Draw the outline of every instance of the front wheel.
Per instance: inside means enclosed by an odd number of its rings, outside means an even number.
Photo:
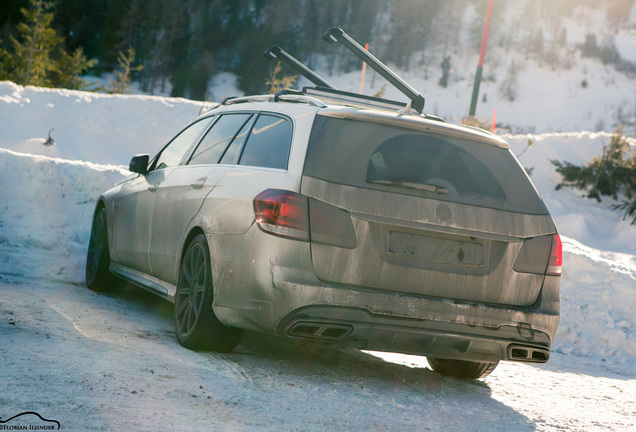
[[[477,362],[461,360],[427,357],[427,361],[432,370],[443,375],[459,378],[465,378],[472,379],[483,378],[489,375],[496,368],[499,363],[498,361],[493,363],[481,362]]]
[[[174,318],[177,341],[186,348],[197,350],[210,350],[218,352],[230,352],[237,346],[242,334],[242,330],[225,326],[216,317],[212,308],[213,294],[210,255],[206,239],[203,234],[199,234],[189,245],[183,259],[180,270],[175,299]]]

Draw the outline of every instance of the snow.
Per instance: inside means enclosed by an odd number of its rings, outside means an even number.
[[[96,294],[83,287],[85,257],[93,208],[99,193],[128,174],[126,167],[132,154],[154,153],[202,109],[203,104],[181,99],[134,95],[119,96],[19,86],[0,81],[0,308],[0,342],[3,364],[0,370],[0,418],[5,419],[29,410],[60,421],[63,430],[257,430],[381,430],[602,431],[636,430],[636,229],[604,200],[601,204],[581,197],[581,191],[554,188],[560,179],[549,159],[581,164],[598,155],[612,134],[606,131],[590,132],[579,122],[591,108],[585,99],[572,99],[560,118],[520,117],[535,129],[532,133],[502,135],[525,168],[532,168],[532,179],[557,223],[563,239],[564,269],[561,286],[562,316],[549,363],[541,366],[502,362],[489,378],[472,382],[441,377],[427,369],[424,357],[345,350],[319,350],[308,344],[296,344],[249,332],[235,353],[225,355],[187,351],[176,343],[172,326],[172,305],[129,285],[114,294]],[[232,76],[219,77],[222,92],[231,92]],[[498,119],[519,115],[520,103],[508,114],[498,110]],[[442,97],[428,95],[444,112]],[[44,145],[52,128],[53,145]],[[600,111],[589,116],[593,124]]]

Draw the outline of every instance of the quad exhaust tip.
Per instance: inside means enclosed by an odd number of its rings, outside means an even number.
[[[346,325],[322,322],[304,321],[298,321],[289,326],[286,332],[287,336],[297,338],[310,339],[326,341],[340,341],[346,338],[352,331],[353,327]]]
[[[546,363],[549,358],[549,350],[541,348],[517,345],[510,345],[508,348],[508,360],[523,362],[538,363]]]

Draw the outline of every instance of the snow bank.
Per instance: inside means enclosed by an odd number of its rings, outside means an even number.
[[[606,361],[623,363],[636,361],[636,267],[629,263],[634,256],[621,256],[621,254],[605,253],[589,248],[571,239],[564,238],[564,270],[561,287],[561,320],[553,347],[555,351],[570,354],[599,357]]]
[[[0,255],[0,278],[15,282],[38,278],[75,283],[83,283],[85,258],[92,216],[97,197],[102,192],[129,173],[121,167],[110,165],[99,165],[87,162],[72,161],[18,153],[0,148]]]
[[[20,86],[8,81],[0,81],[0,147],[24,153],[30,153],[73,160],[93,161],[100,163],[128,164],[132,155],[143,153],[155,153],[187,123],[193,119],[204,109],[209,109],[212,105],[183,99],[136,95],[113,95],[67,90]],[[49,136],[49,131],[55,143],[50,146],[43,145]]]

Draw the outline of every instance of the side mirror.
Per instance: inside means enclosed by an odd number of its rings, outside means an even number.
[[[149,156],[148,154],[140,154],[142,155],[137,155],[132,158],[129,166],[129,170],[134,173],[137,173],[145,176],[148,172]]]

